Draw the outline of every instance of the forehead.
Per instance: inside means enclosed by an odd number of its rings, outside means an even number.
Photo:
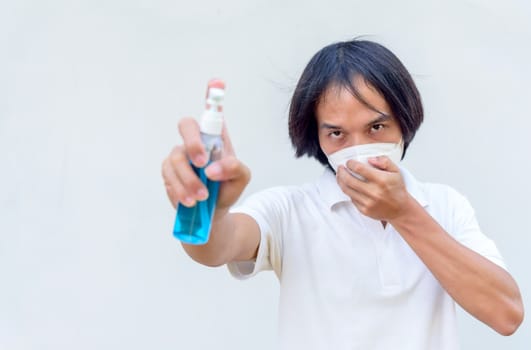
[[[367,107],[376,111],[389,111],[389,106],[383,95],[373,86],[369,83],[361,76],[359,74],[353,78],[351,82],[346,83],[340,82],[334,82],[329,85],[321,95],[319,98],[318,104],[325,103],[331,99],[336,103],[348,95],[352,95],[359,103],[363,104]]]
[[[366,82],[363,78],[359,77],[354,79],[352,86],[343,86],[338,83],[330,85],[323,93],[320,97],[316,109],[316,115],[319,123],[325,122],[329,119],[355,119],[361,121],[381,115],[392,115],[389,105],[381,94],[376,89]]]

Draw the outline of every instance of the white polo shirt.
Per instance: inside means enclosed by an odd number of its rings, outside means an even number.
[[[381,222],[362,215],[341,190],[332,171],[327,169],[318,182],[297,187],[281,187],[265,190],[250,197],[232,212],[246,213],[255,219],[261,229],[261,240],[256,261],[232,263],[227,265],[234,276],[241,279],[249,277],[263,270],[274,270],[280,282],[279,321],[279,341],[281,349],[388,350],[453,350],[459,348],[454,301],[445,291],[418,257],[390,224],[384,229]],[[406,169],[400,168],[407,190],[449,234],[464,245],[504,268],[503,260],[494,243],[481,232],[472,208],[467,199],[448,186],[419,183]]]

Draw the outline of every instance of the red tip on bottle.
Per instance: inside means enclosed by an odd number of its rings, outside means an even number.
[[[211,79],[208,83],[208,88],[214,88],[225,89],[225,83],[223,80],[219,79]]]

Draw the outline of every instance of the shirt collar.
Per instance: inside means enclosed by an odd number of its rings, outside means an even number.
[[[322,175],[317,182],[317,187],[320,195],[326,203],[329,208],[332,209],[334,205],[344,202],[351,202],[350,198],[343,192],[337,183],[336,177],[333,171],[327,167]],[[421,206],[426,207],[428,206],[426,195],[422,188],[421,183],[417,181],[409,171],[402,166],[399,166],[400,171],[407,190],[410,194]]]

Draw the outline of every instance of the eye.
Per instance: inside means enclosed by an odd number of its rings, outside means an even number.
[[[378,132],[382,130],[386,127],[386,125],[381,123],[377,123],[372,125],[370,131],[372,133]]]
[[[328,133],[329,137],[336,139],[341,138],[343,136],[343,132],[339,130],[334,130]]]

